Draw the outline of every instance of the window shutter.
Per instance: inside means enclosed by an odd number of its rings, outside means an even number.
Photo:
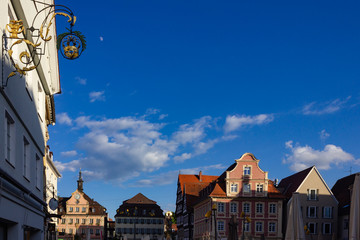
[[[319,197],[319,189],[316,189],[316,200],[319,200],[318,195]]]

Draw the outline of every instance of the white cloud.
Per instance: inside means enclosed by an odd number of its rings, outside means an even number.
[[[61,156],[64,157],[75,157],[77,155],[77,151],[73,150],[71,151],[61,152]]]
[[[54,163],[57,169],[61,172],[66,171],[70,171],[74,172],[79,170],[81,166],[81,164],[79,160],[73,160],[73,161],[65,163],[60,162],[58,161],[54,161]]]
[[[102,36],[99,37],[99,38],[101,42],[104,40]]]
[[[330,135],[330,134],[325,131],[327,130],[323,129],[320,133],[320,138],[323,142],[324,141],[331,136]]]
[[[184,153],[179,156],[175,156],[174,159],[176,163],[184,162],[186,160],[191,158],[192,154],[190,153]]]
[[[302,112],[305,115],[321,115],[334,113],[340,110],[345,107],[345,105],[351,98],[351,96],[350,96],[343,100],[339,99],[335,99],[335,100],[322,103],[312,102],[308,104],[303,107]]]
[[[273,121],[275,117],[271,114],[260,114],[255,116],[237,115],[229,115],[226,117],[226,121],[224,127],[225,132],[231,132],[239,129],[247,125],[249,126],[256,125],[260,125],[268,123]]]
[[[59,124],[63,124],[71,126],[72,124],[72,120],[68,115],[67,113],[58,113],[60,114],[56,114],[57,120],[57,121]]]
[[[59,166],[64,170],[74,170],[74,164],[81,166],[94,178],[104,179],[118,182],[143,172],[152,172],[164,166],[171,159],[178,161],[184,161],[195,155],[206,153],[211,148],[220,140],[216,139],[207,139],[207,130],[211,129],[213,123],[211,117],[207,116],[193,121],[193,123],[181,125],[178,130],[168,136],[162,134],[162,128],[166,125],[159,123],[153,123],[147,120],[143,117],[124,117],[112,119],[93,120],[88,116],[81,116],[74,120],[75,125],[74,129],[80,129],[87,128],[88,132],[83,135],[78,141],[76,145],[77,149],[82,151],[86,157],[78,159],[76,162],[67,163]],[[188,153],[182,153],[185,148],[192,151]],[[148,113],[156,113],[158,110],[155,110]]]
[[[347,162],[356,161],[354,157],[349,153],[345,152],[342,148],[331,144],[326,145],[323,150],[316,150],[309,146],[302,146],[296,145],[294,146],[292,140],[285,143],[286,147],[292,152],[289,154],[287,154],[283,161],[284,164],[290,164],[290,169],[294,171],[299,171],[311,166],[315,165],[318,169],[327,170],[333,166],[337,166]]]
[[[166,118],[167,116],[168,118],[168,114],[162,114],[159,116],[159,120],[162,120]]]
[[[105,101],[104,91],[100,91],[98,92],[94,91],[89,93],[90,102],[101,101]]]
[[[75,77],[75,78],[78,82],[78,83],[82,85],[86,85],[87,83],[87,79],[79,77]]]

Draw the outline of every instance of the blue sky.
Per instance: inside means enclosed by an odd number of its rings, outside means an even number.
[[[140,192],[157,202],[165,210],[175,210],[176,184],[178,172],[196,174],[201,170],[207,175],[219,175],[245,152],[252,152],[260,161],[260,167],[269,173],[269,179],[281,179],[309,166],[316,165],[330,188],[352,168],[352,172],[360,172],[360,87],[360,27],[359,3],[352,1],[344,3],[328,1],[168,1],[112,0],[100,5],[98,1],[72,2],[58,0],[56,4],[65,4],[72,9],[77,17],[75,28],[86,36],[87,48],[79,59],[70,62],[59,56],[62,94],[55,97],[57,124],[50,127],[50,147],[62,176],[59,182],[59,196],[68,196],[75,190],[78,171],[81,167],[85,176],[84,191],[107,208],[110,218],[114,216],[116,208],[125,200]],[[59,34],[64,31],[66,19],[60,16],[57,20]]]

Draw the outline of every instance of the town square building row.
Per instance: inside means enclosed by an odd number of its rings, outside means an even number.
[[[230,167],[219,176],[203,175],[201,171],[197,174],[179,174],[178,178],[176,198],[176,215],[179,240],[222,239],[284,239],[288,228],[287,223],[290,213],[288,209],[294,193],[299,194],[300,204],[299,211],[302,218],[302,229],[305,239],[321,239],[326,240],[339,239],[344,240],[349,238],[351,194],[356,174],[340,179],[334,186],[332,191],[326,183],[315,166],[310,167],[283,179],[279,183],[268,179],[268,172],[262,170],[259,166],[259,161],[252,153],[245,153],[241,158],[236,160]],[[356,221],[354,229],[360,229],[360,222]]]

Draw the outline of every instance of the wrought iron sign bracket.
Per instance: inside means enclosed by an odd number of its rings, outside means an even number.
[[[39,65],[41,61],[41,57],[45,55],[46,43],[54,39],[50,34],[50,28],[53,23],[53,21],[57,15],[67,17],[70,25],[67,32],[58,35],[56,45],[62,56],[67,59],[71,60],[78,59],[86,47],[86,43],[85,36],[78,31],[73,31],[72,29],[76,21],[76,18],[70,8],[63,5],[53,5],[33,0],[34,3],[44,4],[44,8],[37,12],[30,27],[25,29],[22,20],[12,20],[4,27],[9,34],[8,37],[5,32],[2,36],[2,90],[6,87],[9,79],[17,74],[21,76],[26,75],[26,72],[36,69]],[[4,77],[5,54],[9,57],[11,64],[15,69],[8,75],[6,79]],[[41,17],[46,11],[47,13],[45,17],[41,22],[40,28],[36,28],[35,24],[41,14]],[[14,49],[18,49],[20,45],[23,45],[23,49],[16,57],[17,51]]]

